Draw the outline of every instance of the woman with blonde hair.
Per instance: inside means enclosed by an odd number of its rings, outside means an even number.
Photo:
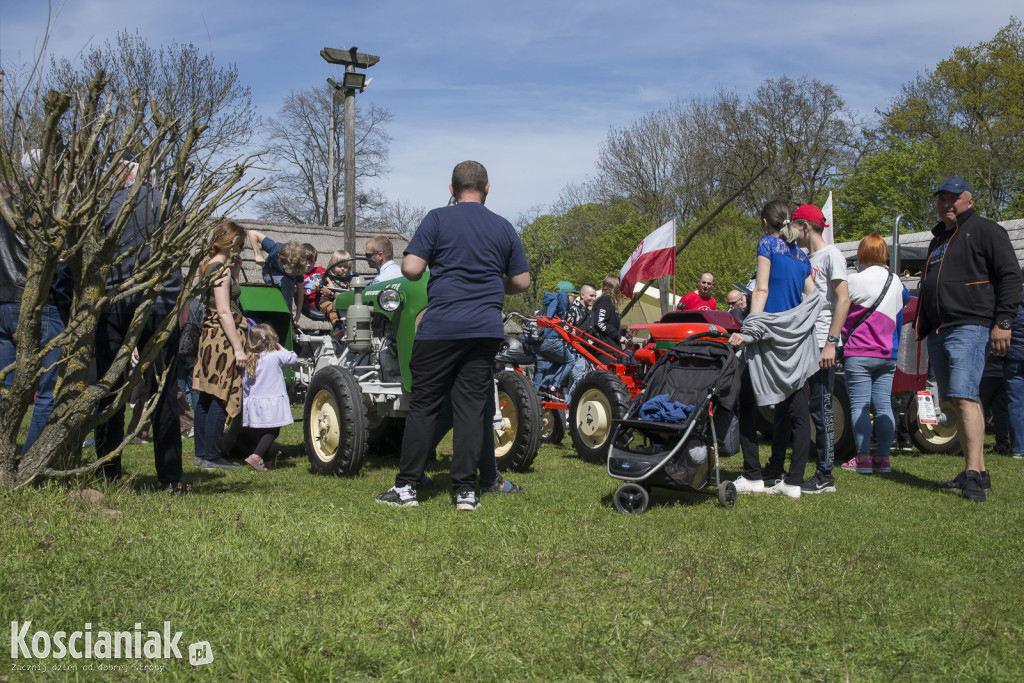
[[[736,347],[746,345],[747,367],[744,373],[740,397],[740,437],[744,460],[744,474],[734,481],[737,492],[745,494],[780,494],[792,499],[799,499],[810,448],[810,426],[809,399],[806,380],[818,370],[817,348],[813,333],[822,298],[816,290],[808,257],[796,244],[801,231],[792,223],[792,208],[784,201],[772,200],[761,211],[763,237],[758,242],[755,286],[751,298],[750,310],[740,333],[731,334],[730,343]],[[781,440],[785,430],[776,428],[771,457],[765,468],[761,467],[751,412],[755,405],[774,405],[776,424],[785,419],[792,424],[792,453],[788,472],[782,472],[788,442]]]
[[[205,313],[193,377],[193,387],[198,393],[195,415],[195,466],[205,469],[241,467],[224,459],[221,444],[226,418],[238,416],[241,411],[242,377],[247,358],[242,337],[247,326],[239,300],[240,290],[237,278],[241,265],[241,253],[246,243],[246,230],[233,221],[223,221],[212,230],[208,257],[201,266],[201,276],[210,283],[202,296]]]
[[[621,316],[619,311],[623,298],[620,288],[620,280],[618,275],[610,274],[605,276],[602,283],[602,294],[593,305],[594,336],[611,346],[620,349],[626,338],[620,334]],[[621,363],[622,359],[597,346],[595,353],[599,360],[609,363]]]
[[[843,466],[864,474],[891,472],[889,459],[890,447],[895,431],[895,423],[891,407],[891,394],[903,323],[903,309],[909,301],[909,292],[887,267],[887,245],[879,233],[875,232],[864,237],[858,245],[857,258],[861,270],[848,278],[851,307],[843,330],[846,340],[844,347],[844,370],[851,408],[851,416],[857,456]],[[872,428],[877,438],[877,447],[874,457],[870,453]],[[875,414],[873,426],[870,411],[873,405]]]

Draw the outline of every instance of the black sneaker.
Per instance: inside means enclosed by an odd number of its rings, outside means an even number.
[[[813,476],[801,485],[801,494],[816,494],[828,492],[835,492],[836,489],[833,475],[817,470]]]
[[[479,499],[474,491],[467,491],[456,494],[455,501],[456,509],[470,511],[477,509],[479,503]]]
[[[966,471],[962,471],[953,479],[948,481],[936,483],[936,487],[942,491],[960,493],[963,489],[966,475]]]
[[[900,452],[904,452],[908,453],[913,451],[912,445],[909,439],[904,441],[899,441],[896,450]]]
[[[937,483],[936,487],[943,491],[961,494],[964,490],[966,471],[961,471],[953,480]],[[993,492],[989,473],[987,470],[979,473],[980,478],[980,482],[985,492],[989,493]]]
[[[984,480],[981,473],[973,470],[969,470],[965,472],[964,486],[962,492],[964,497],[977,502],[984,502],[986,499],[985,487]]]
[[[418,502],[416,495],[416,490],[411,486],[398,487],[396,486],[381,494],[375,498],[375,502],[389,505],[397,507],[418,507]]]

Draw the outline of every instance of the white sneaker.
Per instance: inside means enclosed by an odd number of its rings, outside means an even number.
[[[733,483],[738,494],[762,494],[766,492],[763,480],[750,480],[740,475]]]
[[[765,493],[769,495],[783,495],[791,499],[799,499],[801,496],[801,487],[797,485],[789,485],[784,482],[784,480],[781,480],[773,486],[767,489]]]

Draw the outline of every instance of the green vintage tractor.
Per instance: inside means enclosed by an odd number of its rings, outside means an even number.
[[[411,384],[409,361],[417,326],[426,308],[429,273],[416,282],[402,278],[370,285],[370,278],[359,275],[352,277],[349,290],[336,292],[335,309],[345,317],[345,333],[343,339],[327,334],[298,334],[295,339],[301,360],[295,370],[295,387],[304,399],[303,422],[306,453],[312,468],[320,474],[356,475],[370,449],[385,454],[398,454],[410,400]],[[496,411],[494,418],[495,453],[500,468],[520,471],[529,468],[539,448],[542,426],[541,409],[531,380],[515,371],[499,371],[495,373]]]

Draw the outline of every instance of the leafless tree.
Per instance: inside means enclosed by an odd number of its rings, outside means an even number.
[[[384,200],[376,210],[376,215],[369,218],[369,223],[381,230],[393,230],[401,232],[409,236],[413,235],[427,213],[427,208],[416,206],[405,200]]]
[[[204,133],[190,153],[194,163],[200,164],[209,172],[228,156],[249,143],[258,123],[249,87],[239,81],[237,68],[233,63],[223,67],[216,65],[213,54],[201,52],[194,44],[173,43],[153,49],[139,34],[121,31],[116,38],[91,49],[82,56],[79,66],[67,59],[54,60],[46,80],[47,86],[66,92],[82,82],[83,76],[101,70],[108,76],[105,96],[125,100],[134,93],[159,102],[163,114],[179,121],[183,132],[201,127]],[[165,160],[153,170],[158,179],[173,162],[185,141],[180,137],[167,140],[171,149]]]
[[[189,114],[198,109],[157,87],[114,85],[118,78],[100,69],[87,75],[84,70],[64,72],[59,86],[44,92],[30,86],[4,103],[15,112],[5,123],[0,140],[0,181],[13,198],[11,204],[0,203],[0,215],[28,247],[29,267],[15,335],[16,362],[0,370],[0,381],[12,375],[12,388],[0,390],[0,488],[17,488],[39,479],[88,473],[103,462],[82,462],[80,445],[84,435],[124,406],[131,388],[152,367],[178,316],[169,316],[145,346],[137,343],[164,281],[179,268],[194,271],[202,257],[212,216],[233,213],[258,184],[242,181],[252,159],[220,155],[220,162],[209,152],[227,141],[206,143],[207,136],[215,136],[216,110],[199,119]],[[118,244],[138,204],[144,181],[134,182],[116,215],[109,215],[121,161],[128,151],[138,155],[138,179],[163,169],[154,189],[160,201],[159,226],[147,236],[148,259],[136,252],[118,253]],[[131,295],[140,298],[129,333],[108,372],[90,384],[87,373],[93,354],[98,314]],[[43,356],[54,347],[62,349],[53,412],[39,439],[22,455],[16,447],[17,435],[41,376]],[[68,265],[73,278],[73,302],[65,331],[41,348],[41,314],[59,261]],[[23,136],[42,153],[27,173],[22,170],[17,142]],[[115,287],[106,287],[110,270],[127,259],[134,261],[133,276]],[[129,370],[129,359],[138,345],[140,362]],[[42,115],[31,127],[21,113]],[[119,454],[132,433],[104,461]],[[102,400],[112,398],[109,408],[98,410]]]
[[[343,117],[334,97],[335,90],[327,85],[288,94],[277,116],[268,121],[265,130],[270,158],[281,170],[270,177],[272,188],[256,202],[261,219],[318,225],[326,225],[328,212],[329,158],[328,141],[330,137],[329,121],[332,108],[336,108],[334,195],[339,206],[343,200]],[[357,97],[356,110],[356,169],[357,197],[371,198],[370,193],[361,190],[364,179],[383,177],[388,171],[390,137],[385,126],[394,116],[388,111]],[[376,208],[371,200],[357,204],[357,215],[361,220]],[[334,212],[336,223],[342,220],[344,212],[340,208]]]
[[[696,98],[647,114],[629,126],[611,130],[599,154],[593,195],[604,203],[621,198],[634,204],[652,223],[672,217],[684,222],[711,207],[766,165],[769,171],[742,196],[740,206],[754,212],[769,198],[781,198],[800,203],[816,201],[844,166],[855,164],[866,147],[861,124],[846,106],[834,86],[813,79],[784,77],[765,81],[749,98],[722,89],[711,98]]]

